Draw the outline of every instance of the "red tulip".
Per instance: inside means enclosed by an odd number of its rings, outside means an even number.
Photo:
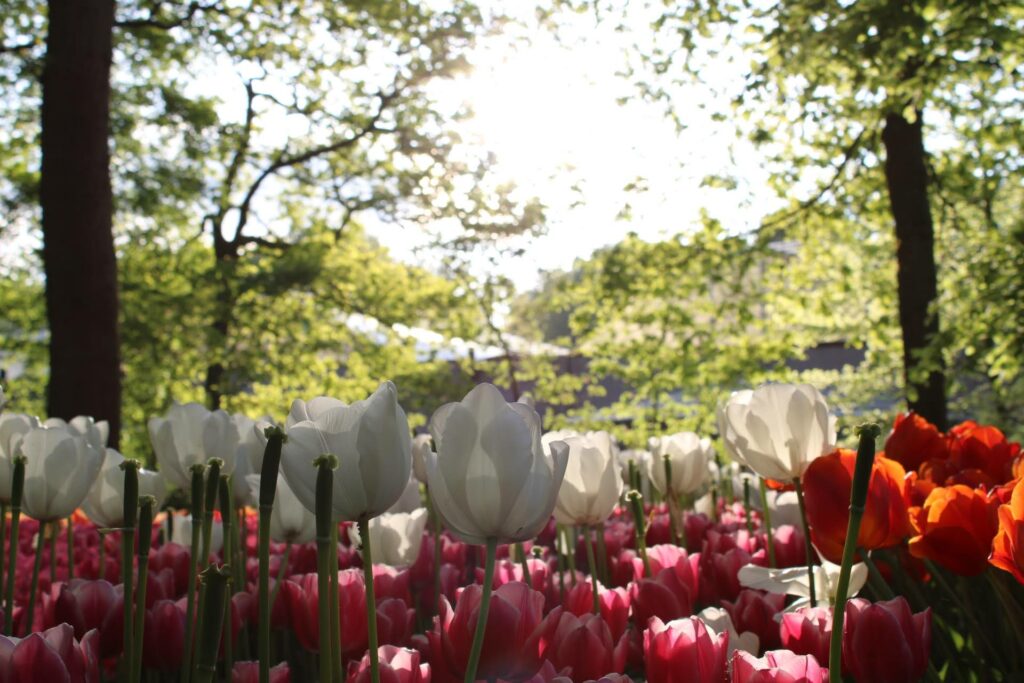
[[[233,664],[231,679],[232,683],[259,683],[259,661],[240,661]],[[270,683],[290,683],[291,679],[289,666],[286,662],[282,662],[270,669]]]
[[[62,586],[54,607],[54,619],[56,623],[65,622],[71,625],[77,638],[84,638],[87,632],[96,628],[99,635],[99,653],[102,658],[112,657],[121,653],[123,646],[123,625],[124,621],[122,587],[115,587],[105,580],[84,580],[76,579]]]
[[[759,550],[753,554],[739,544],[736,537],[714,531],[708,531],[700,557],[700,578],[699,589],[700,601],[705,604],[715,604],[722,600],[734,600],[742,589],[737,575],[740,569],[747,564],[755,564],[763,566],[767,563],[765,550]],[[745,537],[749,542],[752,537]]]
[[[841,559],[849,518],[849,503],[856,452],[845,449],[838,449],[832,453],[814,460],[803,475],[803,482],[808,520],[814,544],[826,559],[838,563]],[[872,466],[866,503],[857,540],[858,547],[869,550],[888,547],[901,543],[911,530],[908,518],[908,498],[903,467],[897,461],[878,456]]]
[[[989,561],[993,566],[1011,573],[1020,583],[1024,584],[1024,478],[1020,478],[1013,487],[1009,502],[1000,506],[998,510],[998,530],[993,542],[993,548]]]
[[[174,595],[167,599],[175,599],[185,594],[188,588],[189,565],[190,561],[190,549],[177,543],[166,543],[156,549],[150,551],[149,560],[149,570],[150,574],[158,573],[165,569],[170,569],[174,578]]]
[[[777,569],[804,565],[806,558],[805,544],[803,531],[799,528],[789,524],[785,524],[773,528],[773,541]]]
[[[618,640],[628,626],[630,607],[630,593],[624,588],[607,589],[599,586],[599,604],[601,617],[608,625],[611,631],[613,639]],[[592,598],[592,585],[590,581],[581,581],[567,592],[564,606],[566,610],[579,617],[592,612],[593,605]]]
[[[750,589],[743,589],[735,602],[723,601],[723,606],[729,614],[737,633],[750,632],[757,635],[762,650],[773,649],[780,646],[779,624],[774,618],[785,606],[785,595],[766,593]]]
[[[539,627],[543,618],[544,596],[521,583],[506,583],[493,592],[491,600],[477,675],[480,679],[526,677],[536,671],[539,663],[533,653],[527,651],[527,642]],[[454,613],[445,599],[441,605],[441,612],[435,624],[439,624],[439,629],[428,633],[432,667],[462,678],[472,644],[482,593],[481,585],[473,584],[461,590]]]
[[[986,481],[988,487],[1004,483],[1012,478],[1013,461],[1021,452],[1020,443],[1008,442],[1004,434],[994,426],[979,425],[973,421],[966,421],[950,430],[951,441],[950,450],[950,459],[958,470],[976,470],[979,474],[979,479]]]
[[[184,606],[170,600],[160,600],[146,612],[143,640],[143,662],[146,667],[166,671],[178,670],[181,666],[184,653],[184,648],[186,617]]]
[[[851,674],[858,683],[910,683],[924,676],[930,656],[931,636],[931,608],[915,615],[904,597],[897,598],[872,604],[865,599],[853,598],[847,602],[843,638],[843,670]]]
[[[797,654],[812,655],[820,662],[827,662],[832,628],[832,612],[830,608],[820,607],[805,607],[795,611],[783,614],[779,630],[782,647]]]
[[[732,663],[732,683],[829,683],[828,669],[821,667],[815,657],[808,655],[798,655],[786,650],[767,651],[762,659],[744,651],[736,651]]]
[[[320,648],[318,609],[318,578],[316,574],[307,574],[292,577],[281,584],[281,594],[288,606],[289,622],[300,644],[307,650],[318,652]],[[349,569],[338,572],[339,610],[344,617],[341,621],[341,648],[344,656],[352,656],[364,651],[367,645],[366,594],[361,570]]]
[[[597,678],[607,673],[622,673],[626,662],[628,643],[624,636],[615,642],[608,626],[599,615],[589,613],[579,617],[559,607],[551,612],[531,639],[528,650],[535,651],[539,659],[550,661],[557,670],[570,669],[574,680]]]
[[[656,618],[651,619],[644,633],[644,653],[648,683],[720,683],[725,677],[728,640],[728,633],[716,634],[695,616],[666,623]]]
[[[960,485],[936,488],[930,493],[923,506],[911,508],[910,518],[917,535],[909,540],[909,551],[916,557],[930,559],[958,574],[968,576],[980,574],[988,565],[988,558],[992,543],[998,529],[997,512],[997,501],[988,497],[983,491]]]
[[[400,648],[390,645],[383,645],[378,650],[380,683],[430,683],[431,677],[430,665],[426,663],[420,664],[420,653],[414,650]],[[370,683],[371,679],[369,652],[358,662],[350,662],[346,683]]]
[[[73,629],[69,624],[60,624],[40,633],[33,633],[21,639],[0,636],[0,681],[15,683],[28,683],[58,681],[69,683],[99,683],[98,633],[90,630],[81,641],[75,641]]]
[[[409,643],[415,624],[415,610],[409,607],[404,601],[392,598],[387,598],[377,603],[377,611],[378,643],[403,647]]]
[[[885,456],[898,462],[908,471],[916,471],[923,462],[930,460],[944,460],[950,455],[947,440],[936,427],[918,414],[911,412],[896,416],[892,431],[887,438],[884,449]]]

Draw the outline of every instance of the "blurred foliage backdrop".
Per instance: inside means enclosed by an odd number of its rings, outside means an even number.
[[[178,399],[281,418],[291,397],[327,394],[351,400],[363,397],[383,378],[393,378],[417,423],[482,377],[535,396],[545,410],[546,426],[609,427],[631,446],[664,429],[714,430],[714,408],[731,390],[767,380],[806,380],[829,388],[829,398],[846,416],[888,415],[905,405],[894,239],[880,135],[886,109],[895,97],[924,119],[930,206],[935,225],[940,329],[921,358],[919,372],[944,371],[952,416],[992,421],[1021,438],[1024,413],[1024,184],[1021,172],[1022,12],[1016,2],[908,2],[898,18],[887,2],[835,3],[777,2],[755,11],[744,2],[649,3],[651,41],[637,50],[628,78],[673,117],[675,85],[700,81],[701,67],[728,41],[742,41],[755,57],[748,80],[721,115],[736,121],[737,136],[760,143],[770,158],[774,188],[789,204],[748,235],[707,216],[700,227],[652,244],[631,234],[564,272],[546,273],[538,290],[518,293],[508,280],[471,265],[505,258],[508,238],[545,229],[544,206],[490,180],[488,157],[459,145],[460,112],[431,99],[427,83],[460,74],[475,43],[503,26],[504,19],[469,2],[325,2],[119,2],[114,37],[110,144],[121,311],[124,453],[146,456],[145,420]],[[46,325],[38,247],[39,75],[45,53],[46,3],[16,0],[0,7],[0,245],[0,363],[13,410],[43,413],[47,372]],[[436,245],[445,256],[430,268],[404,265],[366,233],[361,219],[370,213],[416,230],[440,223],[452,227]],[[863,364],[832,371],[798,370],[805,352],[825,342],[863,350]],[[542,8],[551,31],[570,13],[621,22],[622,4],[597,2],[556,2]],[[488,359],[442,352],[455,340],[473,340],[499,350]],[[443,340],[431,351],[406,332],[413,326],[433,331]],[[625,390],[597,408],[611,378]],[[557,371],[566,358],[588,359],[571,373]],[[895,22],[908,32],[900,39],[878,29]],[[909,78],[892,60],[923,64]],[[235,81],[211,87],[210,74],[234,74]]]

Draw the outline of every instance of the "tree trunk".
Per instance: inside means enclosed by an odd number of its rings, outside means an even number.
[[[886,152],[885,173],[897,240],[898,286],[899,315],[904,349],[904,369],[909,408],[944,430],[947,419],[944,368],[939,366],[922,379],[916,369],[921,362],[921,355],[939,329],[938,311],[928,311],[937,297],[937,274],[934,253],[934,229],[929,205],[921,117],[919,112],[913,124],[898,113],[887,114],[882,137]]]
[[[46,406],[50,416],[69,418],[82,413],[110,423],[110,445],[117,447],[120,423],[121,376],[119,347],[117,272],[112,231],[112,196],[109,172],[109,110],[114,0],[50,0],[47,45],[42,81],[41,142],[42,157],[40,193],[50,357],[50,373]]]

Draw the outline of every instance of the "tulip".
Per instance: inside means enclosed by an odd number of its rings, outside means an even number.
[[[413,438],[412,445],[413,473],[416,480],[420,483],[427,484],[426,461],[427,454],[433,452],[433,446],[431,434],[418,434]]]
[[[829,646],[832,630],[832,609],[821,607],[814,608],[804,607],[795,611],[784,613],[779,628],[779,634],[782,647],[797,654],[813,655],[818,662],[828,662]]]
[[[637,488],[637,482],[630,481],[630,462],[635,467],[636,475],[639,485],[638,489],[645,498],[650,499],[650,481],[646,476],[652,455],[649,451],[641,449],[619,451],[618,458],[622,480],[627,489]]]
[[[191,465],[204,464],[212,458],[218,458],[223,461],[222,471],[230,475],[234,470],[239,440],[238,428],[230,415],[222,410],[210,411],[198,403],[175,404],[168,410],[166,418],[153,417],[148,421],[148,429],[150,438],[161,472],[171,486],[189,490],[191,483]]]
[[[569,448],[569,457],[554,509],[555,521],[560,524],[583,526],[603,524],[610,515],[618,502],[622,489],[615,449],[611,436],[607,432],[599,431],[566,438],[564,442]]]
[[[202,520],[194,521],[191,515],[177,514],[174,519],[171,542],[178,544],[187,549],[191,547],[193,524],[202,525]],[[220,551],[223,546],[224,538],[223,524],[219,520],[214,520],[211,530],[210,552],[215,553]]]
[[[336,519],[354,521],[375,517],[385,512],[399,499],[409,480],[411,469],[411,438],[405,413],[398,403],[394,383],[384,382],[370,397],[347,406],[330,399],[315,399],[307,403],[296,401],[289,416],[289,423],[281,461],[281,471],[297,497],[310,511],[315,512],[315,483],[317,471],[311,464],[320,455],[330,453],[339,460],[333,481],[332,509]],[[301,416],[309,418],[296,421]]]
[[[233,471],[224,471],[231,475],[233,500],[236,507],[250,506],[257,507],[259,503],[258,496],[258,489],[254,492],[249,483],[249,477],[254,475],[258,476],[262,471],[264,455],[267,444],[266,429],[272,425],[269,418],[256,421],[242,414],[232,414],[232,420],[239,435],[233,461]]]
[[[302,544],[315,540],[315,519],[313,513],[302,504],[285,479],[278,477],[270,522],[269,538],[279,543]],[[245,478],[253,500],[259,500],[261,474],[250,474]]]
[[[259,683],[260,679],[259,668],[259,662],[253,661],[239,661],[234,663],[232,670],[231,683]],[[269,683],[291,683],[291,673],[287,662],[281,662],[281,663],[269,669]]]
[[[22,639],[0,636],[0,681],[65,681],[69,683],[93,683],[100,680],[99,660],[97,652],[98,631],[89,631],[81,641],[75,641],[73,628],[68,624],[60,624],[40,633],[33,633]]]
[[[898,461],[908,472],[917,470],[922,463],[931,460],[945,460],[949,454],[949,446],[947,440],[936,427],[914,411],[896,416],[892,429],[885,442],[884,451],[886,457]]]
[[[732,676],[730,680],[734,683],[828,683],[829,679],[828,669],[821,667],[815,657],[808,655],[798,655],[786,650],[767,651],[762,659],[746,652],[738,652],[732,661]]]
[[[728,633],[728,656],[731,657],[734,652],[738,650],[754,653],[759,652],[760,642],[758,636],[754,633],[747,631],[740,633],[734,624],[728,611],[720,607],[705,607],[697,615],[704,624],[712,629],[717,633]]]
[[[651,618],[644,633],[644,656],[648,683],[680,683],[684,681],[695,683],[718,683],[725,678],[729,634],[725,632],[718,634],[695,616],[672,621],[666,624],[657,618]]]
[[[21,448],[27,458],[24,489],[24,509],[28,515],[42,522],[51,522],[68,517],[83,502],[95,480],[103,463],[104,452],[95,448],[84,436],[74,436],[67,430],[57,427],[41,427],[28,431],[21,443]]]
[[[779,627],[775,617],[784,608],[785,596],[748,589],[743,589],[739,594],[735,602],[723,601],[724,606],[737,630],[756,634],[762,649],[773,649],[780,646]]]
[[[68,421],[58,418],[49,418],[41,425],[46,428],[58,428],[66,431],[73,436],[80,436],[86,439],[90,446],[102,452],[106,447],[109,435],[109,424],[105,421],[96,422],[91,416],[77,416]]]
[[[910,517],[916,535],[909,540],[909,551],[916,557],[934,561],[955,573],[965,576],[974,576],[983,572],[988,565],[988,558],[993,540],[998,530],[997,500],[988,497],[983,491],[961,485],[937,487],[929,494],[923,506],[910,508]]]
[[[801,598],[788,606],[787,610],[796,610],[810,603],[810,586],[805,566],[780,569],[775,569],[749,564],[739,570],[737,577],[742,586],[772,593],[798,596]],[[840,565],[826,561],[815,567],[816,578],[815,589],[817,601],[829,603],[833,600],[841,569]],[[864,563],[857,563],[852,566],[847,596],[856,595],[863,587],[867,580],[868,570]]]
[[[803,484],[813,542],[824,557],[833,562],[840,562],[849,519],[849,500],[857,452],[846,449],[838,449],[832,453],[817,459],[812,463],[803,476]],[[904,468],[896,461],[880,456],[875,458],[870,475],[865,507],[856,543],[861,550],[874,550],[900,544],[911,530],[908,514],[908,496]]]
[[[618,641],[613,640],[610,629],[600,616],[592,613],[579,616],[557,607],[545,618],[537,632],[532,637],[530,647],[531,655],[534,650],[540,659],[550,661],[556,670],[570,669],[575,680],[582,680],[598,678],[607,673],[622,673],[626,662],[628,639],[622,636]]]
[[[38,419],[27,415],[12,413],[0,414],[0,502],[6,504],[11,502],[12,475],[14,465],[13,458],[21,452],[20,446],[25,435],[32,430],[40,426]]]
[[[74,635],[81,640],[89,631],[96,630],[98,634],[98,653],[103,658],[118,656],[122,651],[122,642],[124,622],[123,613],[123,596],[120,585],[117,589],[105,580],[88,581],[74,578],[70,583],[61,585],[59,595],[55,603],[53,612],[54,622],[70,624],[74,630]]]
[[[378,651],[379,655],[381,679],[390,683],[429,683],[431,678],[431,669],[429,664],[420,662],[420,652],[390,645],[382,645]],[[371,680],[370,673],[370,658],[368,653],[358,662],[350,662],[346,683],[367,683]]]
[[[560,441],[551,441],[551,457],[545,454],[541,446],[539,416],[523,404],[505,402],[498,390],[490,384],[480,384],[460,402],[447,404],[435,412],[429,424],[438,453],[427,455],[428,482],[433,501],[449,529],[459,538],[469,543],[484,545],[490,538],[502,543],[525,541],[536,536],[551,516],[567,465],[569,446]]]
[[[442,600],[440,614],[437,621],[438,630],[428,633],[431,651],[438,653],[432,660],[436,662],[443,660],[454,669],[453,675],[466,675],[466,680],[503,678],[512,680],[527,677],[536,670],[538,663],[534,650],[529,651],[530,639],[541,624],[543,616],[544,596],[521,583],[507,583],[493,591],[491,609],[483,613],[482,587],[476,583],[465,587],[459,596],[454,613],[446,600]],[[469,668],[471,655],[475,647],[475,626],[484,618],[485,635],[474,677],[470,678]]]
[[[146,667],[168,672],[178,670],[182,666],[185,646],[186,616],[183,600],[177,602],[170,600],[159,600],[147,611],[143,636],[143,662]]]
[[[406,567],[414,564],[419,553],[427,518],[427,509],[422,507],[411,513],[393,513],[385,514],[370,520],[368,526],[373,553],[380,553],[374,560],[384,564],[399,567]],[[349,526],[350,538],[355,545],[360,543],[360,535],[356,526]]]
[[[423,499],[420,492],[420,483],[414,476],[410,476],[409,481],[398,499],[387,511],[387,513],[411,513],[420,508],[423,508]]]
[[[280,591],[282,598],[287,605],[288,616],[291,627],[300,645],[306,649],[315,652],[321,651],[321,637],[318,616],[319,590],[317,573],[292,576],[283,582]],[[340,651],[346,657],[365,651],[367,645],[366,594],[362,571],[354,569],[338,571],[338,595],[339,611],[347,616],[340,625]],[[324,642],[330,642],[328,633]]]
[[[891,600],[872,603],[860,598],[851,599],[846,606],[846,627],[843,632],[842,657],[844,672],[848,671],[857,682],[886,683],[910,683],[924,676],[929,661],[931,641],[931,608],[913,615],[905,598],[899,597]]]
[[[82,511],[98,526],[116,528],[124,525],[124,504],[123,499],[125,474],[120,465],[126,459],[117,451],[107,447],[105,459],[94,484],[82,504]],[[162,506],[166,493],[166,485],[160,473],[139,468],[138,472],[139,486],[139,496],[148,495],[155,497],[154,509],[158,509]]]
[[[725,407],[722,418],[722,435],[727,448],[737,459],[762,477],[788,482],[800,478],[813,460],[834,450],[835,432],[827,403],[818,390],[809,385],[770,384],[761,386],[754,390],[734,393]]]
[[[992,551],[988,561],[994,566],[1012,574],[1017,581],[1024,584],[1024,478],[1020,478],[1013,487],[1009,503],[1001,505],[998,510],[998,530],[994,539]]]
[[[698,583],[700,554],[689,555],[684,551],[678,552],[678,558],[673,564],[661,565],[658,550],[667,546],[654,546],[649,557],[654,578],[644,578],[632,584],[629,589],[634,618],[638,624],[646,624],[651,617],[657,617],[663,620],[673,620],[691,615],[698,596]]]
[[[612,638],[617,641],[625,632],[628,626],[630,610],[630,594],[628,590],[622,587],[610,589],[602,588],[599,593],[600,614],[605,623],[609,626]],[[582,616],[591,612],[592,598],[592,583],[582,581],[570,589],[566,594],[564,606],[567,611],[578,616]]]
[[[682,432],[653,439],[652,457],[647,461],[647,475],[658,492],[667,497],[677,497],[681,494],[693,493],[703,485],[708,476],[708,464],[713,455],[710,439],[700,437],[692,432]],[[666,474],[665,459],[666,455],[670,463],[671,481],[666,484]]]

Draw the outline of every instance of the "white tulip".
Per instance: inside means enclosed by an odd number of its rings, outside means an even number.
[[[267,441],[264,430],[272,424],[268,418],[256,421],[241,414],[233,414],[232,419],[238,432],[238,443],[236,448],[232,478],[232,496],[237,507],[246,506],[258,506],[258,493],[253,497],[247,478],[253,474],[259,475],[262,469],[262,463]]]
[[[10,503],[14,462],[14,457],[21,452],[21,443],[25,435],[31,430],[40,426],[38,419],[27,415],[15,413],[7,413],[0,416],[0,501]]]
[[[432,441],[432,437],[428,434],[419,434],[413,438],[412,445],[413,471],[416,480],[426,485],[426,454],[432,452],[433,448]]]
[[[398,500],[387,510],[387,513],[410,513],[424,506],[420,491],[420,483],[413,475],[409,481]]]
[[[286,419],[285,428],[287,429],[300,422],[307,421],[313,421],[329,410],[341,407],[345,407],[348,405],[339,399],[324,396],[320,396],[307,401],[299,399],[295,399],[292,404],[289,414]]]
[[[774,491],[768,490],[767,495],[768,503],[771,514],[773,527],[778,528],[787,524],[803,529],[803,523],[796,491]]]
[[[829,413],[828,405],[818,390],[807,384],[768,384],[749,392],[737,392],[731,396],[724,410],[722,433],[726,448],[741,462],[761,476],[781,481],[798,480],[813,460],[835,449],[834,422]]]
[[[23,504],[25,512],[30,516],[42,522],[49,522],[67,517],[82,504],[96,479],[103,462],[105,452],[92,446],[85,436],[74,435],[63,427],[39,427],[27,432],[21,443],[21,449],[27,459],[25,473]]]
[[[695,492],[704,484],[708,476],[708,462],[713,453],[710,440],[701,438],[693,432],[683,432],[661,437],[655,440],[651,458],[648,462],[647,474],[655,488],[664,496],[667,492],[672,495]],[[671,474],[672,480],[666,488],[665,459],[666,454],[671,464]]]
[[[303,544],[315,540],[315,515],[301,503],[284,478],[278,477],[275,497],[270,520],[270,538],[276,542]],[[251,500],[258,500],[261,474],[248,474],[245,479],[245,483],[249,487]]]
[[[742,586],[772,593],[799,596],[799,600],[787,606],[785,612],[793,611],[810,604],[809,573],[807,567],[802,566],[779,569],[775,569],[749,564],[740,569],[737,576]],[[815,565],[815,591],[817,601],[823,604],[833,604],[841,566],[822,559],[822,565]],[[855,563],[851,568],[848,597],[856,596],[866,582],[868,575],[866,563]]]
[[[122,454],[111,448],[107,448],[103,464],[93,485],[81,506],[84,513],[96,524],[101,527],[123,527],[124,500],[123,496],[125,475],[120,466],[125,460]],[[166,496],[167,488],[163,477],[157,472],[138,468],[139,495],[150,495],[157,499],[153,512],[160,509]]]
[[[230,415],[222,410],[210,411],[198,403],[179,404],[175,403],[168,411],[166,418],[151,418],[148,424],[149,434],[161,472],[171,485],[189,491],[191,483],[191,465],[199,463],[205,463],[212,458],[220,458],[223,462],[221,473],[233,474],[239,440],[238,428]]]
[[[610,435],[606,432],[600,431],[569,437],[563,442],[569,446],[569,458],[554,510],[555,519],[560,524],[589,526],[603,523],[612,513],[622,491],[622,486],[615,448]]]
[[[744,481],[746,481],[749,489],[750,507],[755,510],[762,510],[763,508],[760,492],[760,478],[744,469],[740,463],[733,461],[723,468],[724,475],[729,477],[732,492],[736,499],[742,502],[744,498]]]
[[[386,513],[370,520],[368,526],[373,557],[375,564],[384,564],[396,567],[408,567],[415,563],[419,553],[428,516],[427,509],[422,507],[408,513]],[[358,528],[353,524],[349,529],[350,538],[355,545],[361,545]]]
[[[299,499],[310,510],[315,512],[315,484],[318,469],[311,464],[319,456],[329,453],[337,457],[338,467],[334,474],[333,510],[337,519],[355,521],[361,518],[372,518],[385,512],[401,497],[411,475],[411,437],[406,415],[398,403],[395,385],[389,381],[383,383],[370,397],[349,406],[335,404],[325,408],[327,402],[319,399],[293,406],[291,415],[307,414],[313,419],[294,422],[287,429],[287,439],[282,450],[281,471]]]
[[[106,447],[109,436],[109,424],[105,421],[96,422],[91,416],[77,416],[68,421],[58,418],[49,418],[42,425],[48,428],[62,428],[71,434],[84,437],[92,447],[102,452]]]
[[[629,481],[629,462],[634,461],[639,476],[640,484],[640,491],[645,500],[650,500],[650,481],[647,475],[649,468],[649,462],[653,456],[649,451],[641,449],[621,450],[618,455],[618,460],[620,464],[621,476],[624,483],[627,487],[632,487],[632,482]]]
[[[541,422],[537,413],[522,403],[507,403],[495,386],[480,383],[461,402],[444,405],[432,415],[430,426],[437,452],[427,455],[428,484],[435,507],[450,530],[466,542],[483,545],[491,538],[503,543],[517,542],[534,538],[550,519],[567,465],[569,446],[560,441],[550,442],[551,454],[546,454],[541,444]]]
[[[191,549],[193,523],[203,526],[203,519],[194,522],[191,515],[174,515],[171,541],[187,548]],[[223,545],[223,527],[220,520],[214,519],[211,528],[211,535],[210,552],[215,553],[219,552]]]
[[[727,656],[731,661],[732,653],[738,650],[749,652],[755,655],[759,652],[759,638],[755,633],[751,632],[738,633],[729,614],[724,608],[712,606],[704,609],[696,615],[708,626],[712,628],[716,633],[729,632]]]
[[[541,437],[541,441],[542,447],[546,453],[551,454],[550,444],[555,441],[564,441],[570,437],[582,435],[577,430],[566,429],[556,430],[543,433]]]

